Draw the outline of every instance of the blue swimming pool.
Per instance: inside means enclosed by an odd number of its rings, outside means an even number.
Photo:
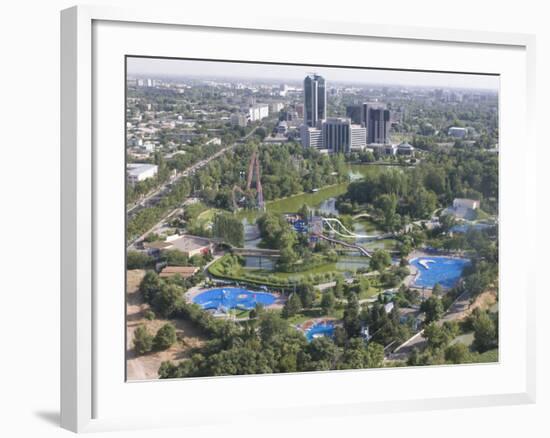
[[[305,335],[308,341],[312,341],[315,337],[325,336],[332,337],[334,333],[335,328],[333,323],[329,321],[324,321],[315,324],[305,331]]]
[[[418,274],[413,282],[413,286],[418,287],[423,287],[432,288],[438,283],[445,288],[450,288],[454,286],[460,278],[465,267],[469,265],[470,261],[466,259],[436,256],[431,257],[421,257],[413,259],[409,262],[418,270]]]
[[[481,231],[494,227],[494,225],[482,223],[477,223],[479,224],[463,224],[455,225],[449,229],[451,232],[460,233],[465,233],[471,229],[478,231]]]
[[[238,309],[249,310],[255,308],[257,303],[268,306],[276,302],[277,297],[271,293],[253,291],[241,288],[233,287],[226,287],[207,290],[199,294],[193,298],[193,302],[200,305],[204,310],[225,308],[226,309]]]

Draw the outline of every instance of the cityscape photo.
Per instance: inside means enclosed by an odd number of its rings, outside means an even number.
[[[498,286],[499,76],[489,75],[161,58],[126,57],[126,378],[139,380],[498,362]]]

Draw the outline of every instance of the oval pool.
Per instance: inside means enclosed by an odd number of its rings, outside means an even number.
[[[222,308],[230,309],[239,308],[237,309],[249,310],[255,308],[258,303],[267,306],[275,303],[277,296],[269,293],[263,292],[253,291],[241,288],[233,287],[225,287],[207,290],[198,294],[193,298],[193,302],[200,305],[205,310]]]

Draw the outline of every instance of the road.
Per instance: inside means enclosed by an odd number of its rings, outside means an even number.
[[[258,127],[255,127],[252,131],[233,144],[222,149],[211,156],[194,164],[178,174],[175,177],[164,183],[153,192],[147,195],[127,210],[127,214],[128,220],[132,219],[137,213],[145,208],[151,207],[157,204],[163,196],[167,195],[170,191],[170,186],[182,178],[186,177],[205,166],[211,161],[217,158],[226,152],[235,148],[237,143],[241,143],[250,137],[255,132]]]

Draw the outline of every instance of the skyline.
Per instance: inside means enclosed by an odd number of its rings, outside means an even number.
[[[420,71],[386,70],[367,68],[331,67],[321,66],[267,64],[249,62],[194,60],[157,58],[127,57],[127,76],[185,77],[194,78],[198,77],[231,80],[280,81],[278,82],[302,83],[305,76],[314,72],[324,77],[328,83],[357,84],[381,86],[428,87],[440,88],[473,89],[498,92],[499,86],[499,76],[493,75],[462,73],[451,73]]]

